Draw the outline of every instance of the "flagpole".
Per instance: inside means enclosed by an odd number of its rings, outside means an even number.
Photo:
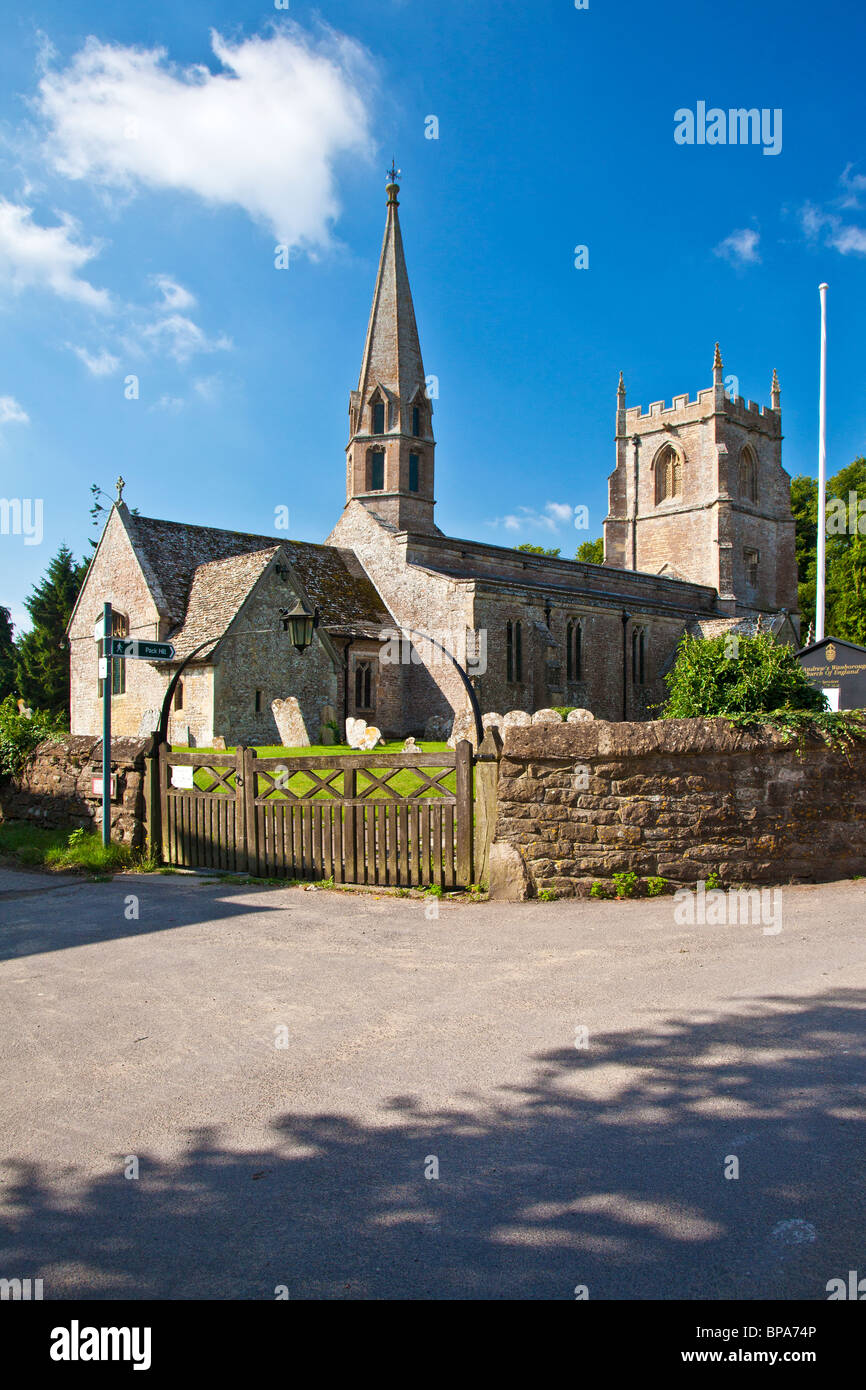
[[[823,282],[819,287],[821,311],[820,390],[819,413],[819,460],[817,544],[816,565],[817,577],[815,642],[821,641],[825,635],[826,510],[826,366],[827,344],[826,300],[828,285]]]

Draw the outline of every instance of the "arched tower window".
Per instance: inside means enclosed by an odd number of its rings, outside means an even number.
[[[655,482],[655,504],[681,496],[682,490],[682,460],[680,455],[671,444],[664,446],[657,456],[654,464]]]
[[[372,663],[368,660],[361,660],[356,663],[355,672],[355,709],[371,710],[372,706]]]
[[[383,401],[376,400],[372,403],[371,410],[371,432],[375,435],[380,435],[385,433],[386,426],[385,405]]]
[[[375,449],[369,456],[369,474],[368,491],[383,491],[385,486],[385,453]]]
[[[568,682],[583,680],[583,630],[582,621],[575,619],[569,619],[566,628],[566,669]]]
[[[506,625],[506,677],[508,682],[517,683],[522,682],[522,625],[520,621],[508,621]]]
[[[752,502],[757,502],[758,498],[757,466],[755,456],[750,447],[746,446],[741,450],[739,465],[739,489],[741,497]]]

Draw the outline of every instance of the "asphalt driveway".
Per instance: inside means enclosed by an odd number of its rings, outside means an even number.
[[[231,886],[192,876],[125,876],[103,884],[0,870],[0,1051],[3,1061],[1,1277],[43,1278],[45,1298],[272,1299],[280,1285],[294,1298],[572,1299],[583,1284],[593,1299],[826,1298],[826,1282],[864,1264],[866,1157],[863,1146],[866,965],[864,882],[784,889],[781,932],[768,935],[760,925],[679,925],[672,901],[442,905],[369,895]]]

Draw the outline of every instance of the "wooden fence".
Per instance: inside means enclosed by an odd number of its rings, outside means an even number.
[[[261,877],[320,880],[392,887],[437,885],[444,890],[468,886],[473,880],[473,749],[468,741],[460,742],[455,752],[340,755],[327,757],[259,758],[254,749],[240,747],[233,753],[174,750],[163,744],[159,751],[159,801],[162,858],[177,866],[246,872]]]

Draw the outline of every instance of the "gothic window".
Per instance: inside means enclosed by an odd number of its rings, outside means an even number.
[[[506,669],[507,682],[518,683],[522,681],[522,625],[519,621],[515,622],[509,621],[506,625]]]
[[[412,453],[409,457],[409,490],[416,493],[419,489],[419,472],[420,460],[418,454]]]
[[[176,712],[183,709],[183,702],[184,694],[182,681],[180,681],[175,690],[173,706]]]
[[[112,657],[112,696],[124,694],[126,689],[126,662],[124,658]],[[129,636],[129,622],[127,616],[119,612],[113,611],[112,616],[112,636],[124,638]],[[103,697],[104,681],[98,677],[98,699]]]
[[[371,454],[370,469],[370,491],[379,491],[384,490],[385,483],[384,479],[385,471],[385,453],[380,451],[376,451]]]
[[[370,661],[356,661],[355,672],[355,709],[369,710],[372,708],[372,665]]]
[[[263,706],[263,691],[260,689],[255,689],[255,713],[261,713]]]
[[[750,448],[746,445],[741,452],[739,467],[739,483],[740,495],[747,500],[754,502],[758,501],[757,468],[755,457]]]
[[[759,552],[753,549],[743,549],[744,565],[746,582],[752,586],[756,586],[758,582]]]
[[[419,438],[421,433],[420,422],[420,410],[418,406],[412,408],[412,435]]]
[[[657,456],[654,464],[655,482],[655,500],[657,505],[664,501],[680,496],[682,491],[682,461],[678,452],[670,445],[665,445]]]
[[[641,686],[645,685],[645,633],[642,628],[638,628],[633,631],[632,638],[632,681],[634,685]]]
[[[382,402],[374,402],[372,408],[372,433],[375,435],[380,435],[385,433],[385,404]]]
[[[579,681],[583,679],[582,646],[583,633],[582,624],[579,620],[569,619],[566,628],[566,668],[568,681]]]

